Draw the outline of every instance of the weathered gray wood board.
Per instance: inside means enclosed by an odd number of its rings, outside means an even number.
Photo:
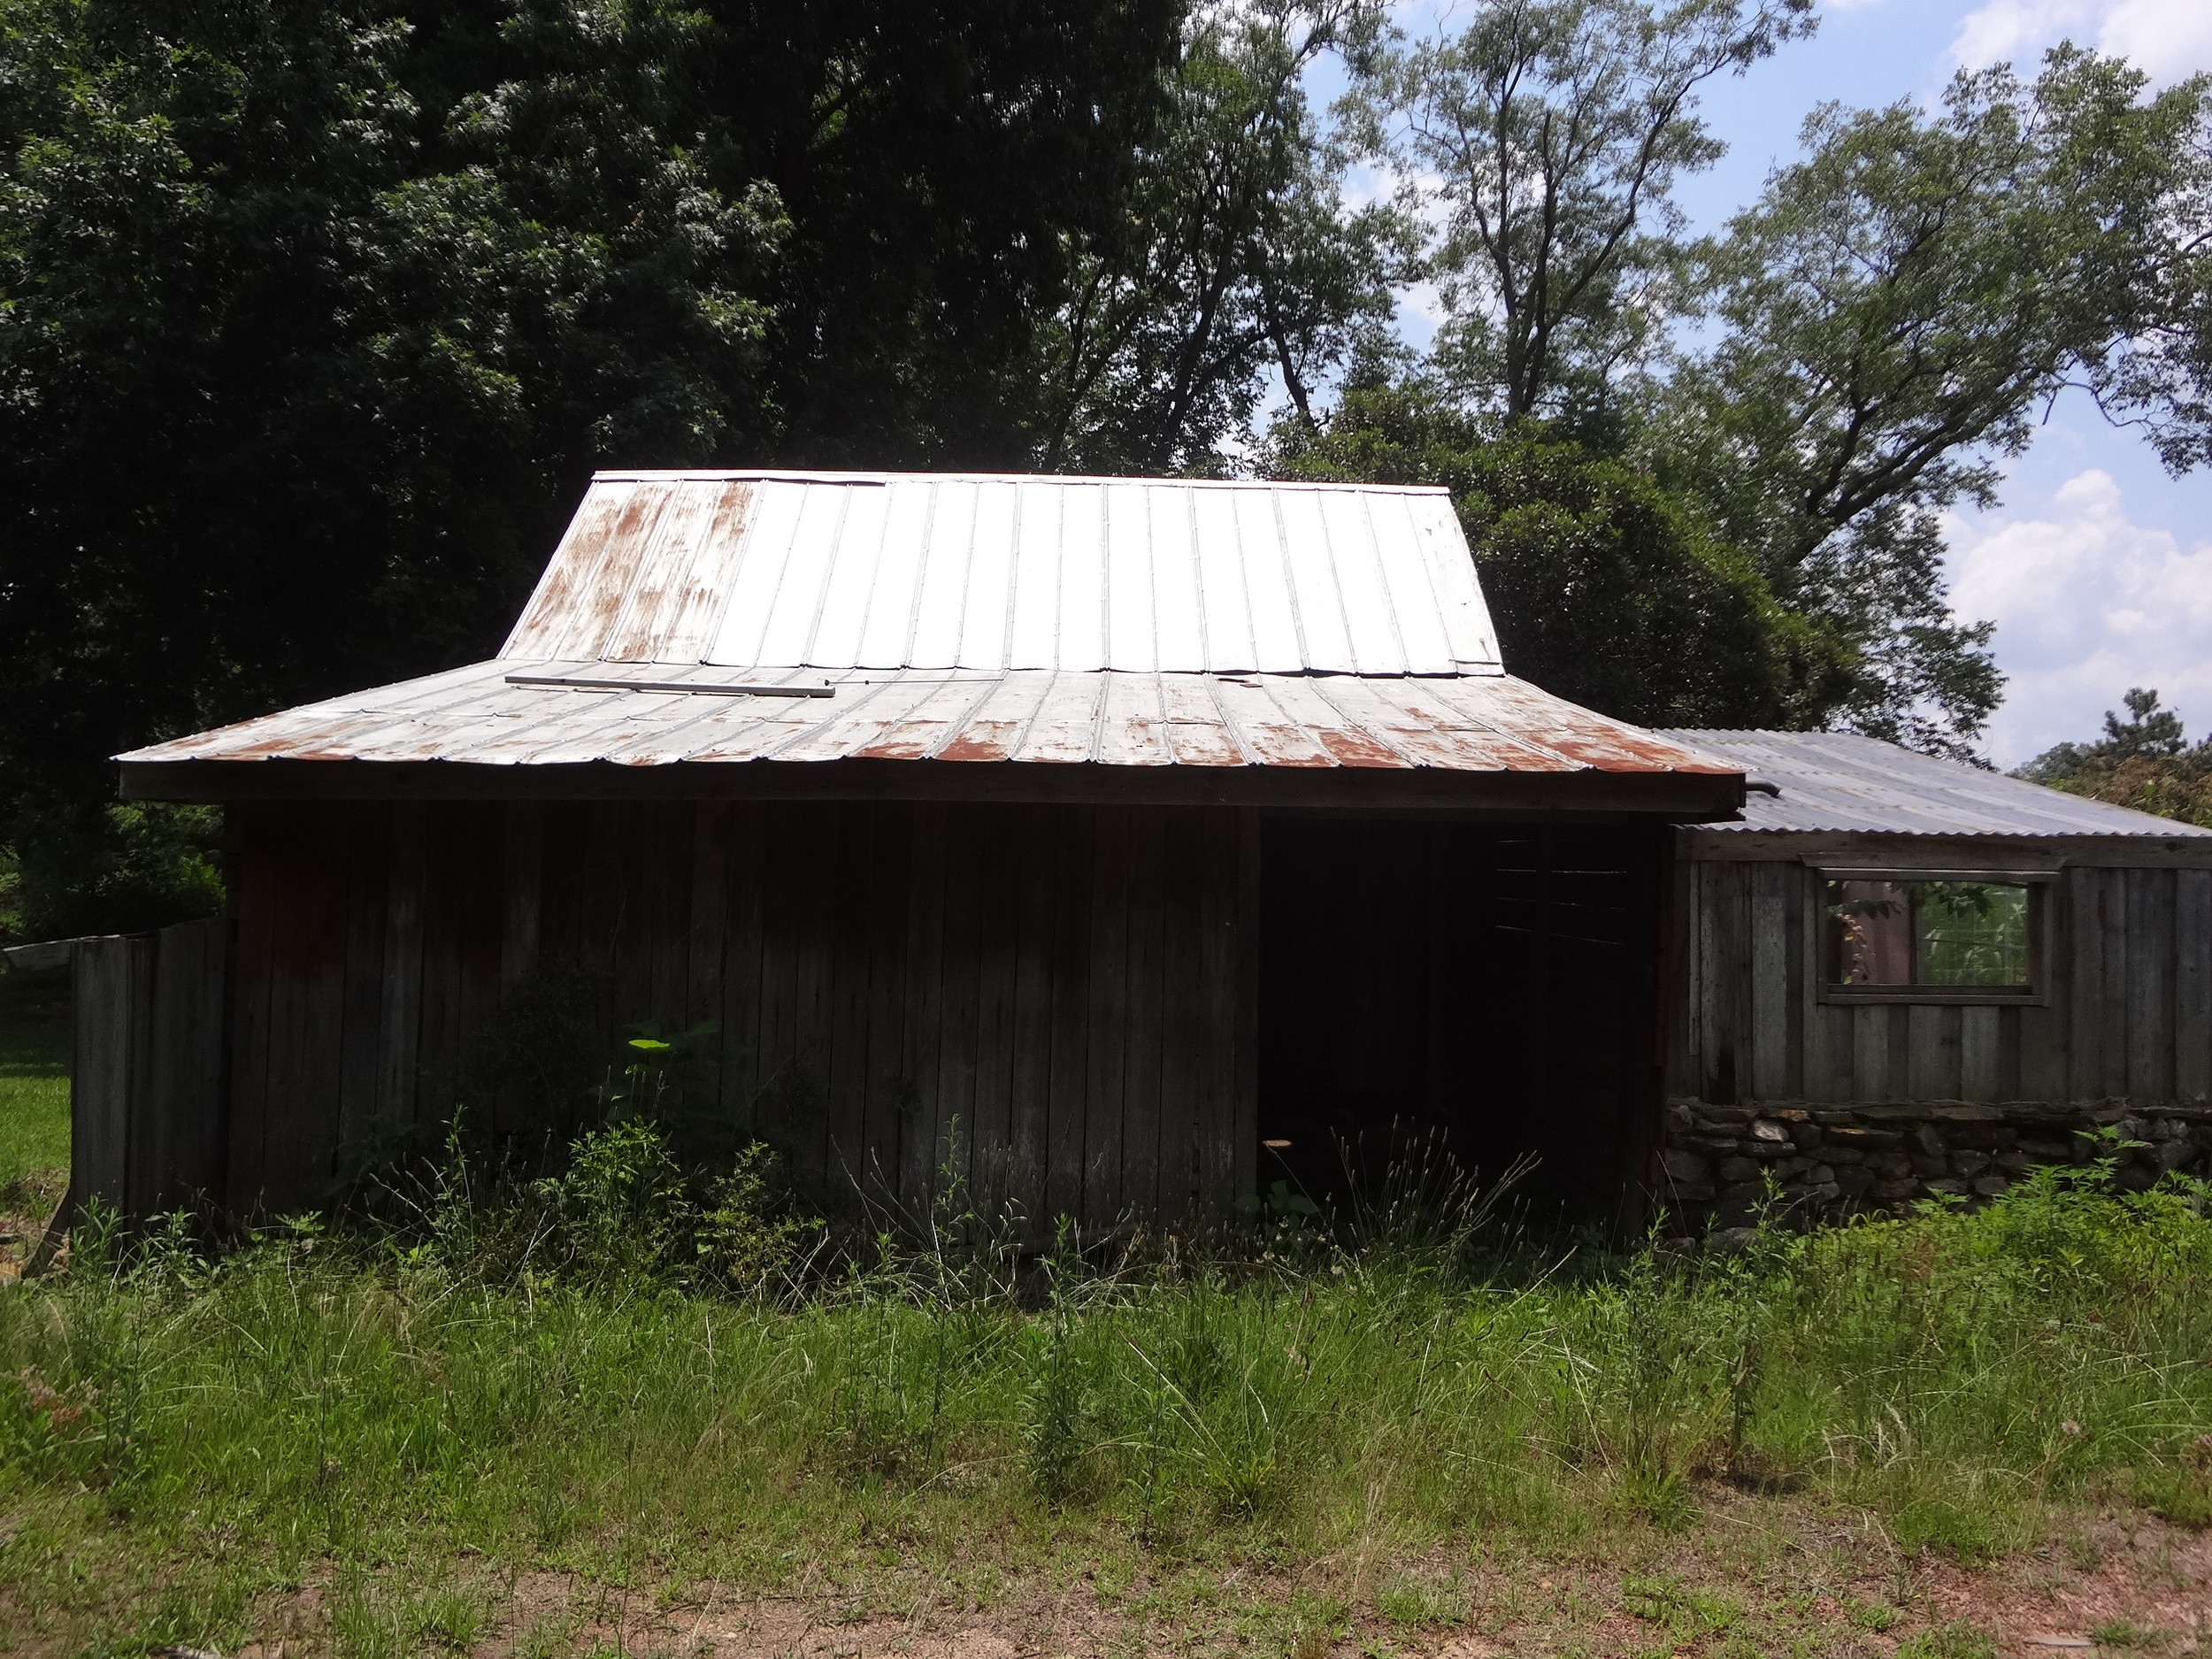
[[[72,1102],[72,1195],[78,1207],[94,1199],[133,1219],[224,1200],[223,1028],[227,923],[212,919],[173,926],[153,933],[77,941],[74,955],[74,1024]]]
[[[2212,1099],[2212,870],[2069,865],[2051,887],[2046,908],[2047,999],[2040,1005],[1980,1006],[1822,1002],[1816,994],[1816,872],[1795,861],[1690,861],[1678,947],[1686,964],[1687,1003],[1682,1037],[1672,1051],[1669,1092],[1713,1102],[2096,1101],[2201,1103]]]
[[[1240,809],[840,802],[242,803],[233,808],[234,900],[239,934],[232,1017],[231,1202],[236,1210],[313,1202],[361,1156],[465,1110],[472,1122],[522,1136],[542,1125],[531,1072],[581,1058],[603,1076],[632,1026],[650,1021],[664,1033],[698,1029],[689,1087],[735,1132],[774,1141],[826,1202],[858,1188],[913,1210],[958,1176],[987,1197],[1009,1196],[1041,1225],[1064,1213],[1088,1225],[1226,1211],[1247,1170],[1252,1109],[1249,829]]]

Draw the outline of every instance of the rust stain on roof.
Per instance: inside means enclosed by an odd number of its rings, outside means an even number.
[[[133,752],[126,763],[246,764],[272,759],[525,766],[606,762],[634,766],[869,760],[1492,773],[1735,773],[1729,762],[1563,702],[1504,673],[1474,570],[1448,497],[1434,489],[1028,477],[703,472],[603,473],[592,484],[497,660],[303,707]],[[743,683],[831,689],[807,701],[744,695]],[[509,675],[618,684],[510,684]]]
[[[499,673],[457,683],[451,675],[374,690],[134,752],[127,761],[426,760],[528,765],[605,760],[637,764],[840,759],[1010,761],[1110,765],[1564,772],[1579,771],[1727,775],[1728,766],[1685,745],[1600,718],[1505,676],[1469,677],[1448,684],[1330,678],[1035,672],[980,677],[910,673],[830,680],[833,695],[807,699],[510,683]],[[791,671],[761,668],[750,673],[772,683]],[[565,664],[540,664],[553,678]]]

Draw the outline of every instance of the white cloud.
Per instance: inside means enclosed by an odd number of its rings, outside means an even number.
[[[1988,0],[1963,19],[1950,50],[1957,62],[1973,68],[2007,60],[2029,72],[2045,49],[2066,38],[2129,59],[2162,85],[2212,66],[2212,4],[2204,0]]]
[[[2180,710],[2192,736],[2212,734],[2212,540],[2185,549],[2170,532],[2136,525],[2125,516],[2119,488],[2108,473],[2093,468],[2074,476],[2057,491],[2049,518],[2012,520],[1981,529],[1956,518],[1947,524],[1952,609],[1964,620],[1993,619],[1999,625],[1993,649],[2008,680],[2005,701],[1990,724],[1989,749],[2001,765],[2015,765],[2059,741],[2091,739],[2130,686],[2155,687],[2166,705]]]

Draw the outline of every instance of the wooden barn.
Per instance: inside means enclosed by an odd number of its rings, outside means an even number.
[[[1678,826],[1730,818],[1745,798],[1740,764],[1578,709],[1506,674],[1458,521],[1440,489],[1061,478],[767,472],[635,472],[597,476],[504,648],[494,660],[284,712],[119,757],[129,797],[223,803],[229,828],[229,915],[79,958],[106,1026],[81,1066],[79,1197],[97,1192],[138,1212],[197,1199],[240,1214],[313,1203],[353,1156],[459,1105],[526,1135],[527,1095],[484,1062],[554,979],[579,999],[595,1052],[610,1055],[634,1025],[699,1031],[693,1088],[734,1127],[779,1144],[826,1203],[863,1189],[917,1205],[951,1168],[1041,1225],[1215,1217],[1284,1174],[1325,1180],[1339,1138],[1366,1147],[1432,1130],[1485,1171],[1534,1151],[1547,1196],[1596,1216],[1634,1206],[1659,1153],[1670,993],[1662,973]]]
[[[1772,1169],[1792,1200],[1828,1207],[1996,1194],[2032,1163],[2082,1156],[2081,1129],[2123,1128],[2137,1177],[2201,1164],[2212,1145],[2212,832],[1847,734],[1678,730],[1663,735],[1743,770],[1749,793],[1739,819],[1678,831],[1674,951],[1682,992],[1669,1062],[1671,1170],[1677,1203],[1742,1212]]]

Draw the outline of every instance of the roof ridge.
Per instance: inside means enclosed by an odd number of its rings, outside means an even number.
[[[919,469],[802,469],[695,467],[595,469],[592,481],[746,481],[815,483],[878,487],[898,481],[1002,482],[1041,485],[1118,486],[1261,492],[1339,491],[1380,495],[1449,495],[1448,486],[1320,480],[1226,480],[1113,474],[1086,474]]]

